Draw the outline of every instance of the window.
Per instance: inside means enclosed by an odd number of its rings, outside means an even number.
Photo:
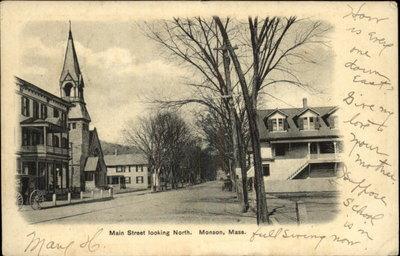
[[[141,184],[144,183],[144,177],[143,176],[140,176],[136,177],[136,182],[137,184]]]
[[[270,168],[269,164],[263,164],[262,167],[263,172],[263,176],[265,176],[265,177],[270,175]]]
[[[24,97],[22,97],[21,100],[22,100],[21,105],[21,114],[27,117],[30,115],[30,102],[28,98]]]
[[[47,106],[43,104],[42,103],[40,107],[41,109],[41,117],[42,119],[46,119],[47,117]]]
[[[22,146],[27,146],[29,143],[29,130],[25,129],[27,128],[22,128]]]
[[[310,145],[310,154],[317,154],[318,152],[318,143],[316,142],[311,142]]]
[[[131,184],[131,177],[125,177],[125,183],[127,184]]]
[[[63,112],[61,114],[61,119],[63,127],[64,126],[66,126],[67,121],[66,114],[67,113]]]
[[[286,130],[285,125],[285,119],[283,118],[274,118],[269,120],[271,120],[271,125],[272,131],[282,131]]]
[[[72,129],[76,129],[76,123],[72,123]]]
[[[286,152],[287,148],[287,144],[283,143],[278,143],[280,144],[275,144],[275,156],[284,156]]]
[[[143,165],[140,166],[140,171],[143,172]]]
[[[73,86],[72,83],[68,83],[64,86],[64,90],[65,96],[70,97],[71,95],[71,90]]]
[[[33,117],[36,119],[40,118],[39,117],[39,103],[35,101],[33,101]]]
[[[139,168],[138,164],[137,166],[136,164],[136,172],[138,172]]]
[[[59,111],[56,109],[54,109],[53,112],[53,117],[56,117],[54,118],[59,117]]]
[[[85,181],[93,181],[94,173],[92,172],[85,172]]]
[[[108,177],[108,184],[110,184],[114,185],[119,184],[119,177],[111,176],[113,177]]]
[[[125,166],[116,166],[116,172],[125,172]]]
[[[301,119],[302,125],[302,129],[305,130],[314,130],[318,128],[318,122],[317,117],[304,117],[302,118]]]
[[[320,149],[320,153],[322,154],[326,153],[330,154],[335,153],[334,148],[334,143],[331,141],[323,141],[325,142],[321,142],[319,143]]]
[[[69,145],[68,140],[68,139],[63,137],[61,140],[61,147],[64,148],[68,148],[68,143]]]
[[[59,147],[59,137],[56,135],[54,135],[53,138],[53,146],[55,147]]]

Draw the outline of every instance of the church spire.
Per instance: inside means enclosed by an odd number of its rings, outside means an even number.
[[[71,21],[69,21],[69,33],[66,51],[64,60],[63,69],[61,73],[60,79],[60,83],[61,83],[67,80],[71,80],[75,82],[79,87],[84,85],[83,84],[82,77],[80,69],[76,52],[73,39],[71,28]]]
[[[71,22],[69,19],[69,38],[67,38],[72,40],[72,33],[71,26]]]

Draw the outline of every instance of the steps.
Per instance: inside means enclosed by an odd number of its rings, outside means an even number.
[[[271,171],[271,175],[265,179],[269,180],[286,180],[291,179],[296,175],[302,171],[303,168],[307,166],[309,162],[309,158],[299,158],[295,159],[275,159],[275,161],[271,162],[270,165]]]
[[[294,172],[289,176],[288,180],[291,180],[292,179],[301,172],[304,168],[308,166],[309,163],[307,158],[307,161],[302,165]]]

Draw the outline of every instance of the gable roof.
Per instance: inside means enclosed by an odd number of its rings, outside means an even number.
[[[84,171],[96,171],[97,169],[98,162],[99,158],[97,157],[88,157],[85,165]]]
[[[308,108],[310,107],[304,109],[298,114],[296,115],[299,116],[300,116],[308,111],[314,112],[315,114],[320,115],[322,115],[320,113],[312,108]]]
[[[264,117],[267,118],[271,116],[277,112],[287,117],[288,115],[283,112],[279,109],[275,109],[275,111],[273,111],[269,114],[266,116]]]
[[[82,119],[86,120],[90,122],[91,120],[90,116],[86,108],[85,103],[81,102],[74,102],[74,107],[71,108],[68,115],[68,119],[72,120],[73,119]]]
[[[325,123],[324,118],[318,118],[318,121],[321,127],[317,130],[307,131],[302,131],[297,127],[296,122],[297,117],[304,112],[310,109],[319,114],[320,117],[325,117],[331,113],[333,109],[337,109],[337,106],[327,106],[323,107],[319,107],[293,108],[280,108],[279,111],[286,114],[289,127],[287,131],[283,132],[269,132],[264,121],[266,117],[271,115],[273,113],[278,109],[274,109],[258,110],[257,112],[258,116],[257,120],[260,136],[261,141],[268,141],[286,139],[301,139],[310,138],[333,137],[339,137],[339,132],[335,129],[330,129],[329,124]]]
[[[95,127],[93,130],[89,130],[89,140],[90,150],[93,144],[94,145],[95,142],[97,142],[99,147],[100,147],[101,150],[101,143],[100,143],[98,135],[97,130]]]
[[[127,165],[147,165],[148,163],[147,158],[142,154],[121,154],[119,155],[104,155],[104,159],[107,166]]]

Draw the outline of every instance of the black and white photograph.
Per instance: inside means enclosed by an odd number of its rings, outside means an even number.
[[[399,215],[393,202],[398,199],[397,147],[396,78],[397,57],[393,54],[398,48],[392,28],[397,17],[390,3],[325,3],[335,14],[324,15],[322,3],[310,2],[303,3],[316,11],[296,10],[302,4],[287,2],[240,2],[240,6],[250,5],[242,12],[231,3],[213,2],[191,3],[163,2],[121,3],[115,2],[37,3],[40,11],[31,18],[21,16],[34,6],[28,3],[19,14],[13,13],[20,4],[1,5],[7,12],[2,25],[8,32],[15,28],[13,36],[2,45],[2,67],[9,80],[2,82],[2,133],[7,133],[10,139],[2,144],[2,162],[7,160],[7,174],[2,173],[2,191],[7,177],[7,211],[31,231],[23,233],[23,253],[30,255],[83,255],[224,254],[220,248],[194,252],[196,239],[236,241],[226,253],[234,255],[353,254],[358,250],[363,255],[393,251],[392,242],[380,248],[383,225],[395,224],[394,217]],[[167,240],[184,238],[189,240],[187,250],[177,246],[161,253],[161,248],[145,249],[149,238],[167,245]],[[44,234],[53,227],[70,228],[62,242]],[[142,244],[136,253],[124,248],[110,250],[131,240]],[[283,246],[293,247],[294,243],[304,246],[300,251],[283,251]],[[72,230],[81,230],[84,240],[74,237]],[[254,248],[246,251],[247,245],[240,248],[240,238]],[[268,253],[268,248],[274,242],[281,243]],[[91,10],[86,17],[83,10]]]
[[[329,179],[335,177],[342,167],[340,158],[343,147],[338,125],[338,107],[331,104],[331,71],[335,57],[329,45],[329,34],[333,27],[324,21],[291,17],[256,17],[243,20],[216,17],[183,18],[107,24],[99,22],[40,22],[28,24],[21,35],[21,41],[35,41],[22,54],[23,74],[16,74],[17,98],[20,103],[17,160],[18,201],[23,215],[31,222],[117,222],[121,221],[144,222],[164,221],[171,222],[270,222],[295,223],[328,221],[336,216],[336,185]],[[314,77],[317,72],[325,79]]]

